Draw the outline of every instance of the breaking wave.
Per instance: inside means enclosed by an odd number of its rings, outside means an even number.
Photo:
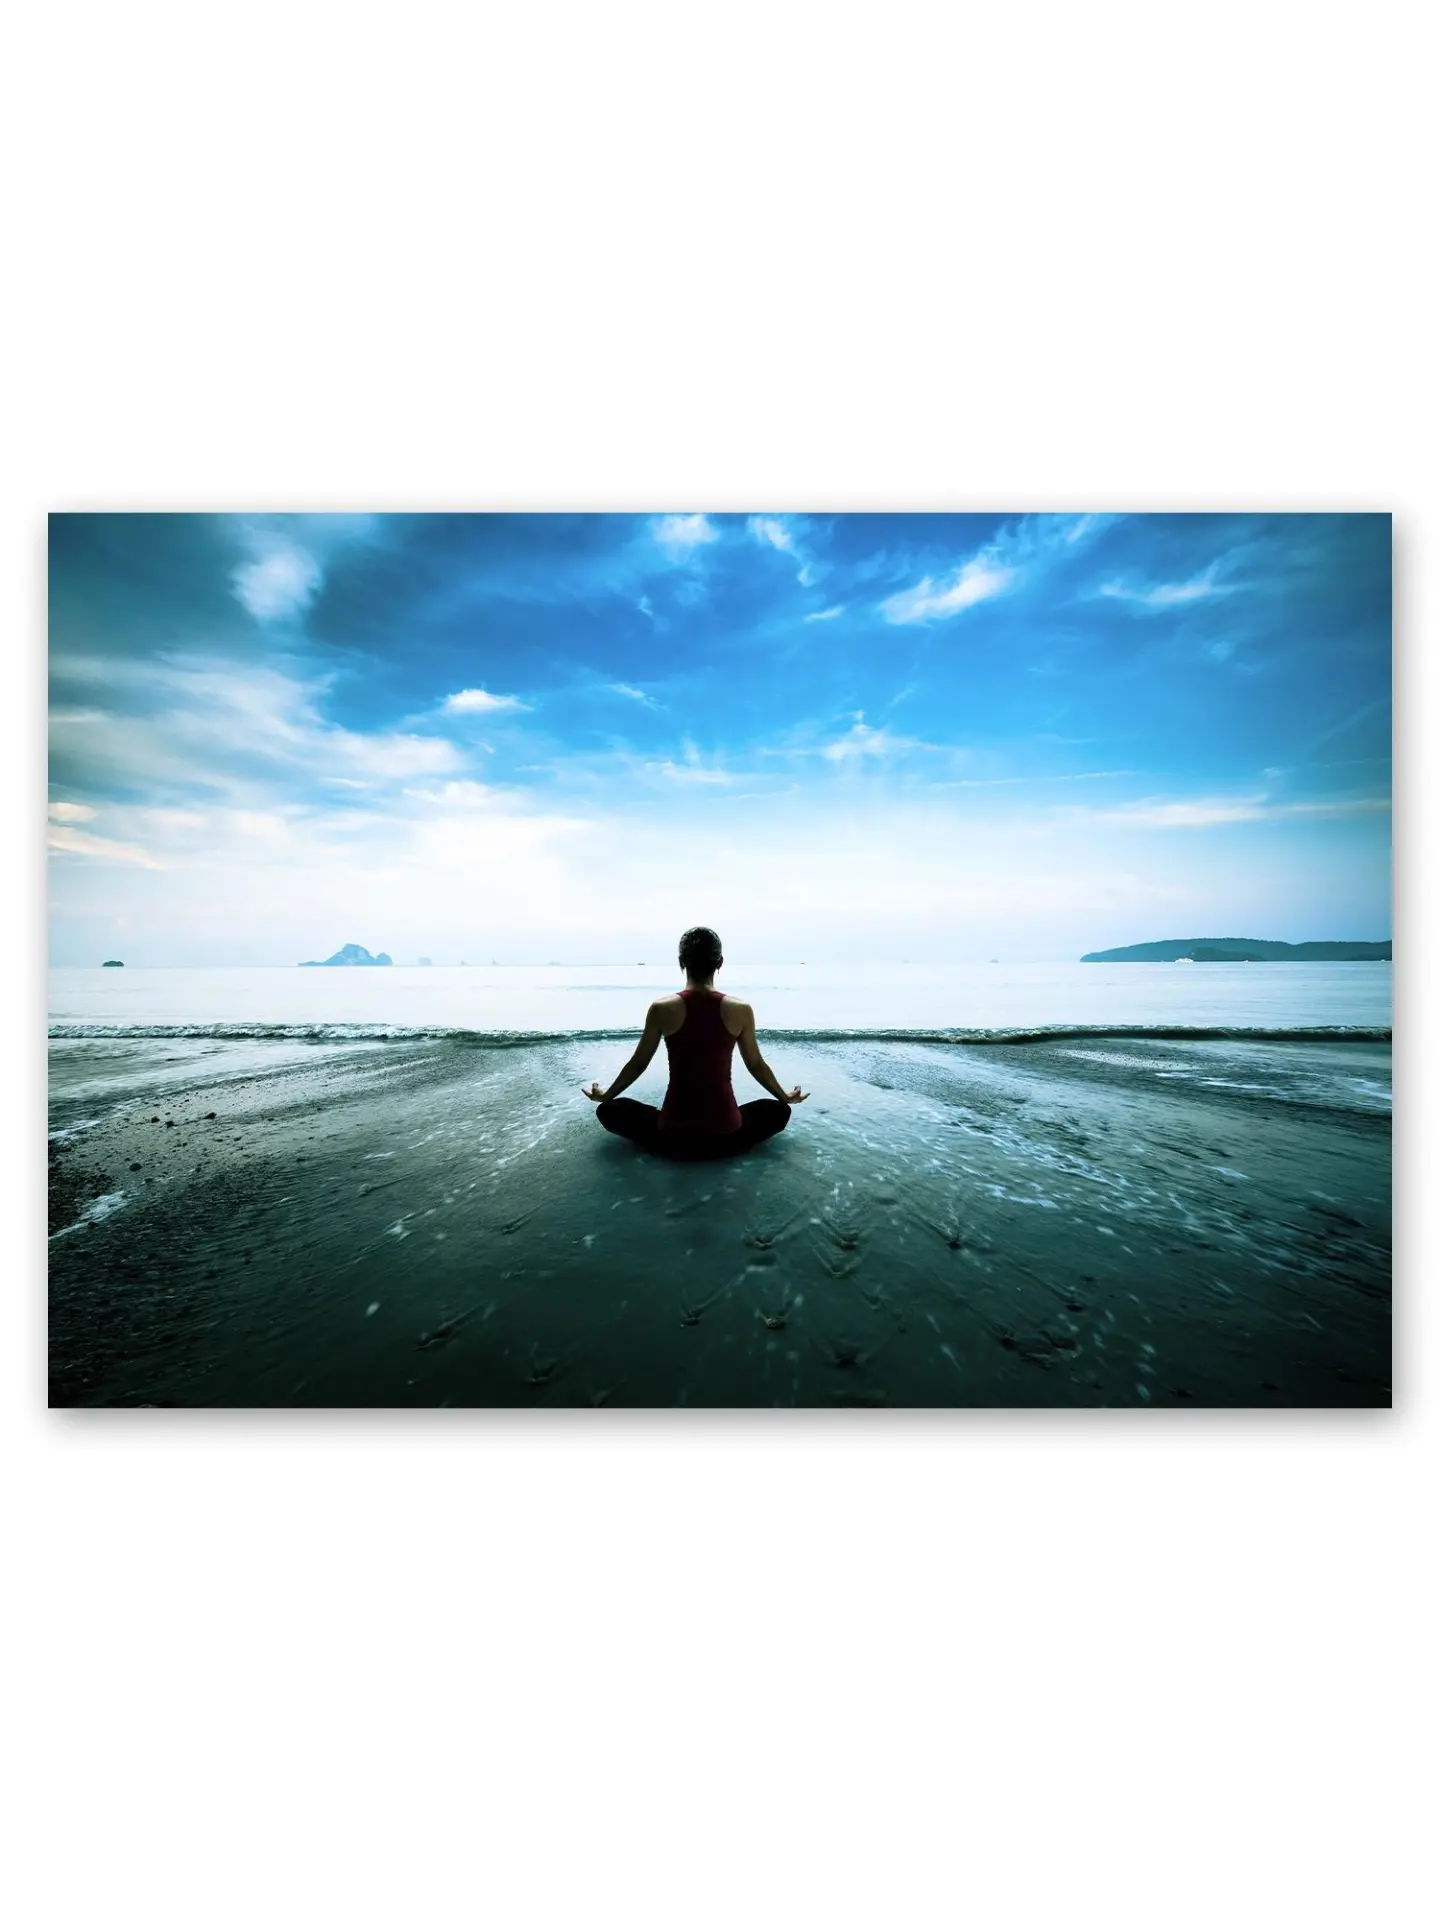
[[[286,1024],[257,1022],[151,1025],[62,1021],[49,1024],[50,1040],[148,1040],[279,1041],[325,1043],[444,1041],[486,1048],[524,1047],[559,1043],[633,1042],[640,1032],[635,1026],[584,1029],[495,1031],[461,1027],[363,1023]],[[785,1028],[767,1025],[760,1030],[764,1042],[817,1044],[829,1042],[877,1041],[977,1046],[1014,1046],[1066,1040],[1132,1040],[1273,1042],[1391,1042],[1392,1028],[1367,1026],[1280,1026],[1074,1025],[1053,1024],[1021,1028],[914,1029],[889,1027]]]

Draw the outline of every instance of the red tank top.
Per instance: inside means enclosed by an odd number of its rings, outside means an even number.
[[[736,1038],[725,1028],[720,1010],[724,995],[718,991],[686,988],[679,993],[686,1009],[683,1023],[676,1033],[666,1035],[670,1079],[658,1124],[662,1130],[714,1134],[734,1131],[743,1124],[731,1083],[731,1067]]]

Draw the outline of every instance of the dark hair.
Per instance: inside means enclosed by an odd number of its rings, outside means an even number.
[[[689,929],[681,936],[679,944],[679,961],[687,976],[702,977],[712,974],[723,957],[719,936],[709,927],[697,926]]]

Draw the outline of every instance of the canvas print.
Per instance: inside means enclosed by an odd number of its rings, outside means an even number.
[[[1390,1404],[1391,523],[1385,514],[715,512],[692,508],[629,514],[55,514],[50,521],[49,1397],[54,1407],[821,1408],[1137,1408],[1383,1406]]]

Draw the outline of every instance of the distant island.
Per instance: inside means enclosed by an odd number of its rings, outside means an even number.
[[[1391,961],[1392,942],[1323,941],[1294,944],[1277,941],[1230,938],[1155,941],[1081,955],[1084,962],[1249,962]]]
[[[101,965],[106,968],[123,968],[125,962],[118,960],[108,960]]]
[[[331,967],[388,966],[393,965],[389,954],[381,953],[372,956],[365,947],[352,943],[346,945],[324,961],[310,961],[299,963],[302,967]]]

